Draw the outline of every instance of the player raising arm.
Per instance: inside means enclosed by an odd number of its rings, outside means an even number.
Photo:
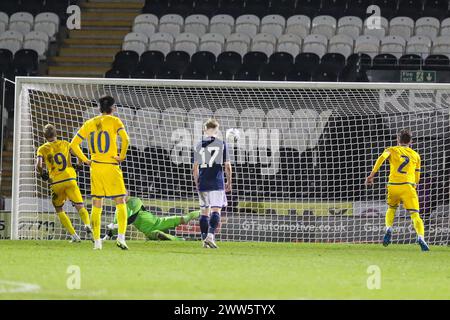
[[[204,126],[204,131],[205,135],[195,148],[194,155],[193,176],[199,195],[199,199],[201,210],[201,216],[199,221],[204,248],[217,248],[214,237],[217,228],[220,222],[220,215],[222,208],[227,206],[227,200],[225,192],[230,192],[232,187],[232,169],[226,143],[216,137],[219,129],[219,123],[214,119],[209,119]],[[226,185],[224,181],[223,165],[225,166],[226,180]]]
[[[52,194],[52,202],[59,219],[61,223],[69,233],[72,239],[71,242],[79,242],[81,241],[74,228],[69,218],[62,208],[67,198],[73,203],[79,214],[83,223],[87,233],[91,235],[91,231],[88,212],[84,206],[82,196],[76,180],[77,175],[75,170],[71,163],[71,157],[69,149],[69,142],[57,139],[56,129],[53,125],[49,124],[44,127],[44,136],[47,142],[38,148],[36,163],[36,170],[44,181],[48,181]]]
[[[199,211],[193,211],[184,216],[157,217],[156,215],[145,208],[140,198],[128,197],[126,203],[127,207],[128,225],[133,224],[136,228],[136,229],[144,234],[147,240],[166,240],[175,241],[184,240],[184,239],[165,233],[170,229],[175,228],[180,225],[189,223],[193,219],[199,217],[200,213]],[[109,240],[116,232],[118,227],[117,224],[117,210],[113,221],[115,222],[107,226],[107,234],[102,240]]]
[[[398,133],[397,139],[398,145],[393,147],[387,148],[377,160],[371,173],[366,180],[366,185],[373,185],[375,175],[387,158],[390,164],[390,171],[389,180],[387,188],[387,201],[388,207],[385,218],[386,226],[386,233],[383,240],[383,245],[386,246],[390,244],[393,230],[392,229],[396,210],[401,202],[404,208],[409,212],[415,229],[418,236],[418,242],[423,252],[430,250],[424,239],[424,224],[419,214],[419,202],[416,187],[420,179],[421,158],[417,152],[410,148],[412,141],[412,136],[410,130],[404,129]]]
[[[70,146],[76,156],[82,161],[90,166],[91,193],[93,200],[91,219],[93,229],[94,249],[102,249],[102,243],[100,237],[100,232],[101,216],[103,204],[103,198],[107,197],[115,199],[118,221],[118,237],[116,243],[118,247],[124,250],[128,249],[125,240],[125,235],[127,224],[127,215],[125,202],[126,190],[121,169],[119,164],[125,159],[129,143],[129,137],[121,120],[113,115],[116,109],[115,102],[113,98],[109,96],[103,96],[99,101],[101,115],[92,118],[85,122],[71,142]],[[91,160],[81,151],[80,145],[84,139],[88,140]],[[122,143],[120,153],[118,153],[117,140],[117,136],[120,136]]]

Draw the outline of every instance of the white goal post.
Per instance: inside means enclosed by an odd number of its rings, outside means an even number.
[[[16,81],[16,95],[11,239],[66,239],[67,234],[54,216],[48,184],[38,178],[33,167],[37,147],[44,143],[42,129],[48,122],[55,125],[60,139],[70,140],[85,120],[99,113],[96,100],[106,93],[116,98],[119,116],[123,121],[131,138],[131,147],[122,168],[129,194],[141,198],[148,209],[158,216],[181,215],[199,208],[191,172],[192,148],[202,135],[202,123],[211,116],[220,122],[222,134],[232,127],[239,132],[239,139],[228,139],[234,173],[233,190],[228,197],[229,207],[224,211],[217,237],[221,240],[242,241],[379,243],[384,231],[385,199],[388,165],[384,165],[377,177],[375,187],[365,188],[364,181],[376,159],[385,148],[396,144],[396,133],[404,127],[413,131],[413,147],[421,154],[423,165],[422,179],[418,189],[427,238],[430,244],[448,244],[450,240],[450,84],[334,83],[320,83],[158,80],[52,78],[18,77]],[[408,215],[402,207],[396,214],[393,242],[398,243],[414,243],[415,233]],[[172,233],[190,239],[200,239],[197,221],[192,221],[189,225],[177,227]],[[85,168],[78,175],[78,182],[90,211],[89,169]],[[79,233],[82,223],[69,202],[64,206]],[[110,204],[103,211],[102,228],[112,221],[114,208]],[[134,239],[143,239],[131,225],[128,236]]]

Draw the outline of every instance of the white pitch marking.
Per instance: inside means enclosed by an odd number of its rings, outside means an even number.
[[[26,283],[13,281],[4,280],[0,280],[0,294],[5,293],[24,293],[40,291],[40,286],[35,284]]]

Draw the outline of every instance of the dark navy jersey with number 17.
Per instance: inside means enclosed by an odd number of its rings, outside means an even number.
[[[223,163],[228,162],[229,160],[228,148],[225,142],[215,137],[205,137],[195,146],[194,155],[194,160],[199,166],[199,191],[202,192],[209,191],[224,190],[224,180]]]

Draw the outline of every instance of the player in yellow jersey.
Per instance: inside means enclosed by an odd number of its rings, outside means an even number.
[[[71,158],[69,146],[69,142],[57,139],[56,130],[53,125],[48,124],[44,128],[44,136],[47,142],[38,148],[36,164],[36,169],[43,180],[48,181],[52,192],[52,202],[61,223],[71,235],[71,242],[81,242],[80,238],[76,233],[72,224],[69,218],[62,208],[67,198],[73,203],[79,214],[84,224],[84,228],[87,233],[91,235],[91,230],[88,212],[84,206],[82,196],[76,180],[76,172],[71,162]]]
[[[388,207],[385,218],[386,226],[386,233],[383,240],[383,245],[386,246],[390,244],[392,235],[392,229],[396,210],[401,202],[404,208],[409,212],[415,229],[418,236],[418,242],[423,252],[430,250],[424,239],[424,224],[419,214],[420,210],[419,205],[419,201],[416,187],[420,179],[421,159],[419,154],[410,147],[412,140],[412,134],[408,129],[404,129],[399,132],[397,139],[398,145],[396,146],[387,148],[378,159],[375,164],[372,171],[366,180],[366,185],[373,185],[375,175],[387,158],[390,164],[390,173],[387,188],[387,201]]]
[[[118,222],[118,237],[116,243],[118,247],[124,250],[128,249],[125,240],[125,234],[127,226],[127,215],[125,199],[127,194],[121,169],[120,164],[125,159],[129,143],[129,139],[124,126],[121,120],[113,115],[116,109],[114,98],[109,96],[105,96],[99,99],[99,103],[101,115],[92,118],[85,122],[71,142],[70,146],[75,155],[85,164],[90,165],[91,187],[91,193],[93,200],[93,204],[91,216],[91,220],[93,231],[94,245],[94,249],[102,249],[102,242],[100,236],[100,232],[101,216],[104,198],[111,198],[115,199]],[[89,145],[90,159],[81,151],[80,145],[83,140],[87,140]],[[122,145],[119,155],[117,143],[117,136],[120,136]]]

